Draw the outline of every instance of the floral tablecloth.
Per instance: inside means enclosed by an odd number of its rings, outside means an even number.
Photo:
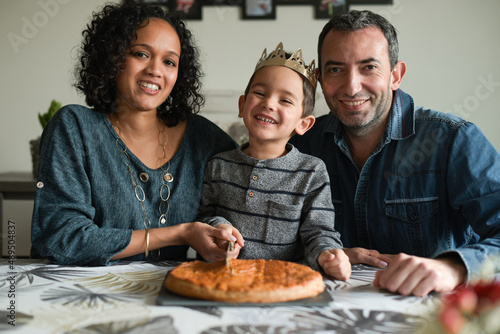
[[[425,322],[423,314],[438,301],[433,295],[423,298],[401,296],[374,288],[371,283],[377,269],[361,265],[353,266],[352,278],[345,282],[325,278],[326,288],[333,300],[325,306],[288,306],[284,305],[251,307],[230,306],[226,307],[202,307],[158,306],[157,299],[166,273],[180,263],[174,262],[163,262],[157,263],[137,262],[123,263],[106,267],[85,267],[53,265],[46,261],[18,260],[13,264],[2,258],[0,262],[0,332],[8,333],[206,333],[414,333]]]

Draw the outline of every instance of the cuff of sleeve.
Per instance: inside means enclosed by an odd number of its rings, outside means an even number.
[[[212,217],[206,218],[202,220],[203,222],[215,227],[221,224],[227,224],[232,226],[232,224],[226,219],[222,217],[216,216],[217,217]]]
[[[116,251],[108,253],[103,253],[100,259],[99,260],[99,265],[108,266],[109,266],[116,263],[120,261],[121,260],[111,260],[113,257],[120,253],[128,247],[132,239],[132,235],[133,231],[132,229],[126,229],[125,234],[122,239],[122,245],[119,245],[119,247]]]
[[[457,263],[461,263],[465,266],[467,274],[466,281],[473,280],[482,277],[487,263],[489,261],[486,255],[482,253],[475,249],[467,248],[461,248],[463,249],[451,250],[440,253],[435,256],[436,259],[443,258],[449,258],[454,259]]]
[[[315,249],[311,250],[309,254],[306,257],[307,264],[313,269],[325,275],[325,274],[322,267],[320,266],[318,261],[320,254],[326,250],[333,249],[341,249],[343,248],[341,244],[340,245],[335,243],[331,243],[329,244],[324,245],[321,247],[315,247]]]

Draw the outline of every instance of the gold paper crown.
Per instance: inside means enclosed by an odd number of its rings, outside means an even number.
[[[264,49],[262,55],[255,68],[255,71],[265,66],[284,66],[289,68],[297,72],[307,78],[316,89],[317,79],[315,73],[315,63],[314,59],[308,67],[305,63],[302,57],[302,51],[300,48],[287,59],[285,52],[283,48],[283,44],[284,43],[280,42],[274,51],[268,56],[267,53],[267,49]]]

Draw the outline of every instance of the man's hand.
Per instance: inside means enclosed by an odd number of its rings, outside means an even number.
[[[344,248],[345,252],[349,258],[351,264],[365,264],[377,267],[387,267],[388,264],[393,256],[394,255],[381,254],[375,250],[371,250],[359,247],[355,247],[353,248]]]
[[[466,278],[466,270],[464,264],[449,258],[431,259],[408,255],[402,253],[393,257],[385,270],[381,270],[377,272],[373,283],[374,286],[386,289],[392,292],[407,295],[424,296],[433,291],[440,292],[447,292],[451,291],[464,282]]]
[[[330,249],[324,251],[319,255],[318,260],[319,265],[321,266],[326,274],[340,280],[345,280],[349,278],[351,274],[351,264],[348,257],[342,249]]]

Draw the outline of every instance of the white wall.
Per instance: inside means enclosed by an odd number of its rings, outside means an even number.
[[[500,45],[498,36],[500,32],[500,0],[394,0],[393,6],[352,6],[352,9],[368,8],[389,18],[398,29],[400,38],[400,58],[408,63],[408,71],[401,87],[414,96],[416,104],[455,114],[477,123],[496,148],[500,150],[500,114],[497,110],[500,105]],[[82,30],[92,12],[103,4],[105,0],[0,0],[0,102],[0,171],[31,171],[31,161],[28,142],[42,133],[36,114],[47,109],[52,99],[59,99],[63,104],[84,102],[72,86],[72,69]],[[271,50],[282,40],[286,49],[301,47],[308,62],[316,55],[317,37],[326,20],[314,20],[312,6],[278,6],[276,20],[264,21],[244,21],[240,19],[240,9],[235,7],[204,7],[202,21],[189,21],[188,25],[196,36],[202,52],[205,76],[204,87],[207,92],[230,96],[230,105],[234,96],[243,90],[256,62],[265,46]],[[320,100],[316,114],[327,112],[324,102]],[[210,108],[218,108],[217,104],[209,101]],[[231,106],[220,106],[230,112]]]

